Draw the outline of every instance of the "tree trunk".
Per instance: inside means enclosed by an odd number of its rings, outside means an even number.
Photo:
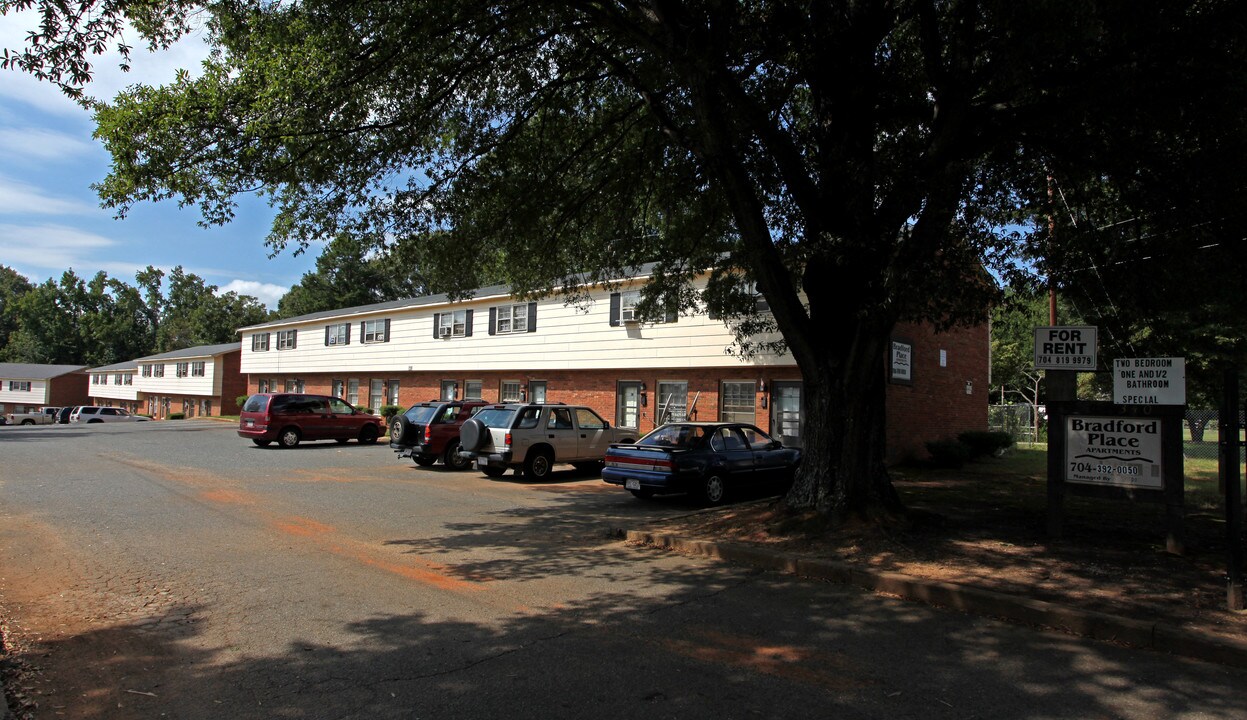
[[[804,384],[806,423],[803,435],[802,461],[793,486],[786,498],[787,506],[794,510],[814,510],[826,516],[834,523],[841,523],[852,518],[875,522],[890,522],[904,513],[904,508],[892,485],[884,462],[886,449],[885,366],[883,352],[890,331],[872,332],[866,338],[861,331],[856,341],[843,347],[844,357],[834,357],[835,348],[821,351],[814,359],[815,368],[801,366]]]

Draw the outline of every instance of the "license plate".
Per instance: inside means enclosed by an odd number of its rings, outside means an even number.
[[[246,427],[250,427],[248,428],[254,427],[255,423],[254,420],[247,420],[245,423]]]
[[[489,465],[485,458],[477,458],[477,464],[478,468],[485,468]]]
[[[639,480],[635,479],[625,479],[625,488],[629,490],[640,490],[641,486]]]

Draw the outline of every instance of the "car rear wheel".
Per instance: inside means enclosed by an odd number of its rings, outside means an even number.
[[[460,444],[452,441],[448,445],[443,457],[443,461],[447,468],[457,471],[465,470],[470,466],[471,462],[470,458],[461,457],[459,454],[462,448]]]
[[[415,464],[421,467],[428,467],[434,465],[436,462],[436,458],[431,456],[418,455],[414,455],[413,460]]]
[[[543,480],[548,478],[552,470],[553,460],[551,452],[543,450],[530,451],[524,463],[524,474],[528,479],[535,480]]]
[[[502,467],[486,466],[481,468],[482,472],[488,477],[495,478],[503,476],[506,472],[508,468]]]
[[[286,448],[293,448],[297,446],[301,440],[301,435],[297,428],[289,427],[282,430],[278,437],[278,442],[281,447]]]
[[[362,428],[358,439],[361,444],[375,444],[379,435],[379,431],[375,426],[369,425]]]
[[[252,441],[256,446],[261,447],[266,447],[270,444],[271,440],[257,438],[253,438]]]
[[[704,502],[709,505],[716,505],[720,504],[724,501],[726,494],[726,488],[722,474],[718,473],[712,472],[702,480],[699,489],[699,495]]]
[[[21,422],[21,425],[34,425],[34,421],[31,419],[26,419]]]
[[[344,438],[336,438],[335,441],[339,444],[344,444],[348,442],[348,439]]]

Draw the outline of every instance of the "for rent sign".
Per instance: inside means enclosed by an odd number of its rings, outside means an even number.
[[[1134,488],[1163,489],[1161,426],[1160,419],[1141,417],[1106,417],[1072,416],[1066,418],[1065,458],[1066,482]]]
[[[1034,363],[1036,369],[1093,371],[1096,367],[1097,337],[1097,328],[1092,326],[1065,326],[1061,327],[1036,327],[1034,339]]]

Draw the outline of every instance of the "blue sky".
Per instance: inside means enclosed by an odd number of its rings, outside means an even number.
[[[55,87],[14,71],[0,71],[0,265],[7,265],[36,282],[59,277],[67,268],[88,279],[100,270],[134,285],[134,273],[150,264],[168,270],[179,264],[222,290],[253,295],[273,309],[281,295],[315,265],[313,252],[296,257],[285,251],[272,260],[263,241],[273,214],[264,202],[251,198],[241,204],[236,219],[227,226],[204,228],[197,225],[198,213],[192,209],[180,210],[175,201],[135,204],[124,220],[115,220],[113,211],[102,208],[90,185],[105,178],[111,160],[101,144],[92,138],[94,127],[90,114],[63,96]],[[96,78],[87,93],[109,99],[121,88],[135,83],[158,84],[171,80],[178,66],[195,72],[208,51],[199,37],[189,37],[168,53],[148,54],[141,40],[132,36],[129,43],[135,47],[131,72],[120,72],[114,55],[103,56],[95,62]],[[0,17],[0,47],[20,48],[36,21],[32,12]]]

